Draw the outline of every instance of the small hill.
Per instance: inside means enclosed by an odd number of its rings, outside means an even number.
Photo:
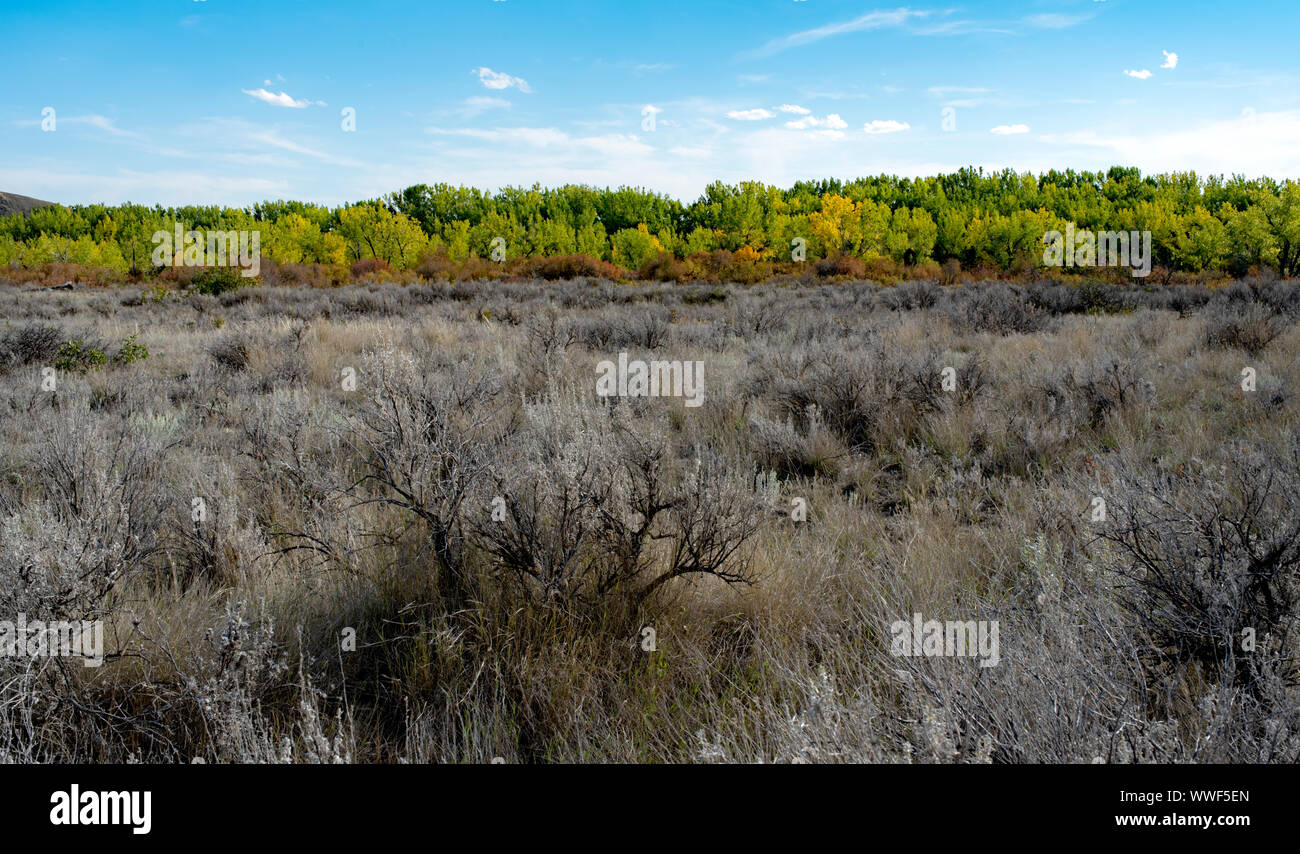
[[[0,216],[16,213],[26,214],[39,207],[50,205],[55,203],[15,194],[0,192]]]

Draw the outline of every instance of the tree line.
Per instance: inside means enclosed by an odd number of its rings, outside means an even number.
[[[1023,271],[1042,264],[1044,235],[1072,223],[1076,229],[1151,231],[1154,263],[1168,270],[1243,272],[1270,267],[1285,277],[1300,274],[1300,182],[1177,173],[1144,176],[1136,168],[1114,167],[1106,171],[992,172],[970,168],[923,179],[885,175],[848,180],[799,181],[787,189],[757,182],[713,183],[691,204],[644,189],[580,186],[505,188],[496,193],[444,184],[418,184],[376,199],[335,207],[292,201],[266,201],[244,208],[211,206],[53,205],[0,218],[0,265],[30,267],[52,262],[68,262],[138,273],[152,270],[156,231],[171,231],[179,221],[185,230],[260,231],[262,255],[280,263],[346,264],[374,257],[399,270],[411,268],[428,256],[493,258],[494,248],[512,258],[587,255],[635,271],[658,259],[727,250],[746,260],[789,261],[800,250],[808,260],[846,256],[912,265],[955,260],[965,267]]]

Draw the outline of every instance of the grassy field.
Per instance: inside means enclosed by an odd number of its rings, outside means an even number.
[[[1297,617],[1300,613],[1300,443],[1296,439],[1300,297],[1295,281],[1241,280],[1224,288],[981,284],[667,285],[577,281],[243,288],[214,297],[167,290],[0,288],[0,612],[38,620],[104,620],[106,662],[97,668],[60,658],[0,657],[0,758],[7,761],[332,762],[1292,762],[1300,759]],[[599,364],[620,356],[698,363],[702,397],[598,397]],[[924,620],[997,622],[1000,658],[896,655],[892,624]]]

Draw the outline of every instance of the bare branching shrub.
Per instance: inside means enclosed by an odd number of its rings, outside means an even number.
[[[652,529],[670,503],[663,441],[645,441],[633,431],[626,418],[615,418],[610,407],[563,405],[554,398],[529,408],[528,423],[481,503],[498,511],[484,516],[476,527],[478,536],[504,569],[527,590],[548,598],[594,602],[615,589],[632,583],[644,568]]]
[[[772,296],[756,297],[746,295],[735,301],[733,311],[723,327],[726,332],[742,338],[748,338],[771,335],[786,328],[790,320],[786,311],[782,308],[780,300]]]
[[[634,348],[654,350],[664,345],[670,330],[668,310],[658,306],[648,306],[625,311],[606,311],[596,316],[579,321],[575,327],[575,334],[591,350],[601,352]]]
[[[670,519],[665,535],[671,543],[671,552],[667,563],[639,593],[643,599],[666,582],[686,576],[701,575],[716,577],[729,584],[752,583],[755,579],[746,549],[759,530],[760,508],[741,477],[722,460],[712,459],[705,463],[697,459],[693,470],[689,465],[670,511]]]
[[[1254,685],[1264,669],[1291,681],[1296,676],[1297,605],[1300,601],[1300,515],[1293,497],[1300,486],[1300,446],[1293,438],[1280,453],[1244,446],[1226,447],[1223,460],[1217,464],[1198,461],[1147,471],[1124,459],[1116,461],[1103,492],[1110,520],[1096,534],[1111,548],[1101,551],[1102,566],[1120,579],[1119,599],[1154,642],[1149,651],[1157,662],[1179,667],[1195,663],[1209,680],[1237,687]]]
[[[1259,355],[1286,329],[1285,323],[1273,309],[1263,304],[1251,302],[1245,305],[1235,304],[1207,314],[1205,321],[1205,341],[1208,346],[1220,349],[1235,349],[1242,350],[1253,356]]]
[[[250,346],[248,340],[240,333],[230,333],[209,346],[208,353],[218,366],[227,371],[238,372],[245,370],[249,366]]]
[[[1100,354],[1065,377],[1066,389],[1080,400],[1092,426],[1099,425],[1107,414],[1113,411],[1121,411],[1130,406],[1148,403],[1153,395],[1153,385],[1143,374],[1144,366],[1141,359],[1135,356],[1106,358],[1105,354]]]
[[[533,315],[524,322],[525,337],[518,352],[518,363],[525,391],[530,396],[536,395],[552,384],[562,370],[564,354],[580,340],[572,321],[551,309]]]
[[[884,306],[895,311],[912,311],[928,309],[935,306],[942,292],[941,288],[933,282],[918,281],[914,282],[904,282],[882,292],[881,301]]]
[[[142,572],[158,549],[161,521],[173,499],[159,481],[165,450],[135,436],[124,423],[112,428],[94,423],[84,410],[69,418],[47,412],[42,424],[42,435],[29,473],[31,494],[19,510],[0,521],[4,531],[0,541],[0,610],[7,614],[24,613],[33,619],[93,620],[112,611],[111,595],[133,576]]]
[[[1041,329],[1046,321],[1046,313],[1036,306],[1024,290],[1014,285],[998,283],[975,285],[947,292],[948,304],[943,309],[959,326],[974,331],[1003,335],[1015,333],[1030,334]]]
[[[27,323],[5,334],[0,340],[0,369],[12,365],[23,366],[36,363],[50,364],[57,351],[60,343],[64,340],[62,330],[57,327],[41,323]]]
[[[421,525],[415,559],[429,562],[434,575],[452,591],[461,591],[464,567],[464,506],[480,479],[489,471],[506,427],[499,421],[497,404],[502,389],[500,375],[464,365],[438,373],[418,364],[413,356],[385,348],[369,356],[363,370],[366,391],[362,407],[345,441],[360,463],[360,474],[349,488],[358,504],[382,503],[408,514]],[[383,542],[405,535],[374,533]]]
[[[751,415],[748,422],[750,449],[761,470],[775,472],[782,477],[810,477],[823,472],[823,462],[819,459],[810,436],[799,432],[794,423],[793,416],[788,416],[784,422],[767,419],[760,415]]]
[[[801,422],[814,412],[851,447],[866,452],[914,434],[925,417],[943,406],[942,371],[945,366],[935,353],[903,353],[887,340],[877,340],[847,352],[838,346],[821,345],[763,359],[754,386],[755,393],[773,398],[779,413]]]
[[[758,514],[754,500],[721,465],[673,461],[661,431],[636,427],[627,407],[564,405],[554,398],[529,408],[528,425],[507,457],[483,503],[500,502],[500,513],[485,514],[475,528],[486,549],[524,589],[547,598],[591,605],[616,592],[641,599],[671,579],[693,574],[710,575],[731,583],[749,579],[741,549],[756,534]],[[666,561],[658,562],[654,544],[668,542]]]

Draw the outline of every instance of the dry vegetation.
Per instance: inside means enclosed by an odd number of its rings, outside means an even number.
[[[1300,593],[1300,442],[1296,437],[1300,297],[1293,282],[1243,280],[1225,288],[978,284],[669,285],[582,280],[243,288],[217,296],[131,289],[60,292],[0,285],[0,613],[36,619],[104,619],[109,660],[99,669],[60,659],[0,658],[0,756],[9,761],[574,761],[1293,762],[1300,759],[1297,623]],[[620,353],[704,362],[704,406],[672,398],[599,400],[594,391],[596,363]],[[1002,662],[891,657],[889,624],[917,612],[942,620],[999,620]],[[59,363],[57,391],[42,390],[42,367]],[[1107,522],[1091,521],[1092,498],[1107,500]],[[790,518],[794,497],[807,499],[807,521]],[[1240,388],[1245,366],[1257,372],[1255,391]],[[654,627],[656,650],[642,649],[642,627]],[[957,370],[955,392],[940,385],[946,366]]]

